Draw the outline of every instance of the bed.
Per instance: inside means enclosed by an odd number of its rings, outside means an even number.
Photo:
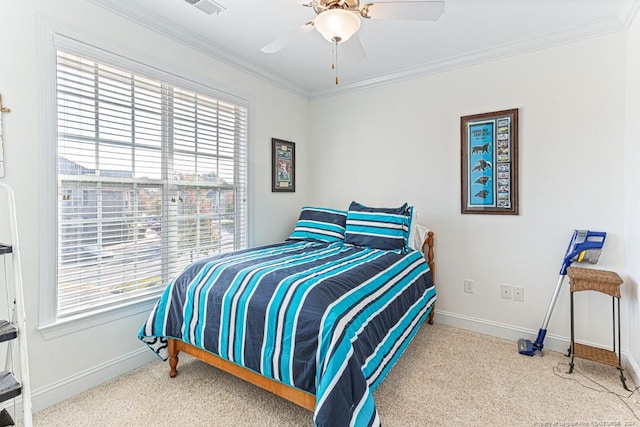
[[[411,248],[412,210],[405,204],[398,208],[371,208],[353,201],[347,211],[304,206],[292,235],[286,241],[197,260],[185,268],[167,287],[137,336],[162,359],[169,360],[171,378],[177,374],[178,354],[184,352],[278,395],[314,412],[314,422],[316,426],[379,425],[379,419],[372,394],[396,362],[426,319],[431,323],[436,295],[433,281],[434,233],[427,230],[418,251]]]

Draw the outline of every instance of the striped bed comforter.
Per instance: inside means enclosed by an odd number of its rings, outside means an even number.
[[[166,337],[177,338],[273,379],[316,395],[314,421],[317,426],[380,425],[372,394],[407,346],[430,311],[435,300],[435,292],[428,265],[420,252],[401,253],[334,243],[322,243],[306,241],[289,241],[215,256],[194,262],[169,284],[139,333],[139,338],[164,360],[168,358]]]

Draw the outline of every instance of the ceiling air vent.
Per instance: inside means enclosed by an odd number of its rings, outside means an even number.
[[[219,4],[211,0],[184,0],[188,3],[196,7],[202,11],[210,15],[218,14],[225,10],[225,8]]]

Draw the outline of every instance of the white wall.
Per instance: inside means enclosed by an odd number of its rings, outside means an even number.
[[[640,280],[640,173],[638,166],[640,159],[640,82],[638,78],[640,74],[640,18],[637,13],[634,21],[628,31],[628,47],[627,79],[626,144],[625,148],[626,194],[627,256],[628,276],[625,281],[626,293],[629,297],[629,352],[635,362],[640,361],[640,297],[638,291]],[[640,373],[640,367],[636,365],[634,370]],[[638,383],[638,378],[633,379]]]
[[[311,102],[310,115],[324,120],[311,122],[310,156],[322,167],[314,168],[310,178],[313,203],[345,208],[352,199],[374,206],[396,206],[406,201],[418,207],[420,221],[436,231],[436,277],[438,296],[435,320],[506,337],[535,337],[553,293],[562,259],[573,230],[577,228],[605,231],[609,234],[598,267],[625,273],[625,188],[624,181],[626,36],[623,32],[448,72]],[[520,216],[460,215],[460,116],[519,107],[520,193]],[[576,333],[579,340],[599,345],[611,345],[610,298],[599,294],[585,293],[576,297]],[[564,352],[570,333],[568,285],[559,299],[550,324],[546,344]],[[525,302],[500,299],[500,284],[525,287]],[[463,293],[463,279],[475,280],[475,294]]]
[[[146,315],[136,315],[47,341],[36,328],[39,300],[39,147],[42,142],[39,122],[44,96],[40,81],[40,17],[185,71],[213,86],[251,101],[250,147],[251,221],[254,245],[279,240],[287,236],[302,204],[311,203],[344,208],[354,199],[370,205],[393,206],[408,200],[418,208],[421,220],[437,232],[438,321],[513,338],[535,333],[545,313],[566,245],[574,227],[608,231],[608,239],[598,267],[617,271],[627,279],[623,295],[624,345],[635,360],[640,360],[638,337],[640,313],[637,288],[640,276],[636,261],[639,254],[640,172],[633,161],[639,158],[637,117],[640,111],[640,91],[636,77],[640,69],[638,17],[629,31],[458,70],[311,102],[232,68],[82,0],[35,0],[26,2],[0,0],[0,94],[12,112],[4,115],[6,181],[16,189],[25,281],[32,376],[36,410],[129,369],[150,357],[135,337]],[[460,215],[460,116],[510,108],[520,108],[520,216]],[[606,345],[610,344],[609,298],[585,294],[578,300],[577,335],[585,342]],[[270,193],[270,140],[272,136],[297,142],[297,192],[293,193]],[[553,315],[547,345],[563,351],[569,332],[568,292],[565,288]],[[525,303],[501,300],[498,292],[502,283],[525,287]],[[463,279],[475,279],[475,294],[463,293]],[[309,121],[309,117],[323,117],[323,121]],[[604,320],[593,314],[605,312]]]
[[[124,19],[84,0],[60,0],[4,1],[0,3],[0,89],[4,104],[13,111],[4,115],[4,133],[6,168],[5,182],[13,186],[16,194],[25,291],[34,406],[36,410],[119,374],[155,357],[150,351],[142,350],[142,345],[135,336],[146,317],[146,312],[46,341],[37,329],[40,286],[39,256],[40,166],[41,129],[40,120],[45,97],[52,95],[43,92],[40,71],[44,65],[39,52],[44,35],[41,19],[72,30],[135,54],[136,58],[148,58],[194,77],[213,88],[226,91],[250,101],[250,134],[249,139],[251,202],[250,218],[253,244],[260,244],[284,239],[291,230],[301,205],[307,203],[308,175],[308,100],[235,69]],[[297,193],[271,193],[271,137],[295,141],[298,149],[297,160]]]

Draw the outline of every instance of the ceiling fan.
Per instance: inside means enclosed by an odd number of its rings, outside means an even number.
[[[300,35],[311,31],[315,28],[328,41],[337,45],[351,39],[355,41],[353,51],[356,57],[365,57],[364,51],[357,35],[362,19],[387,19],[435,21],[444,13],[444,1],[440,0],[408,1],[394,1],[368,2],[361,5],[359,0],[311,0],[301,5],[314,9],[317,16],[289,33],[282,36],[261,48],[263,53],[275,53],[279,51]]]

